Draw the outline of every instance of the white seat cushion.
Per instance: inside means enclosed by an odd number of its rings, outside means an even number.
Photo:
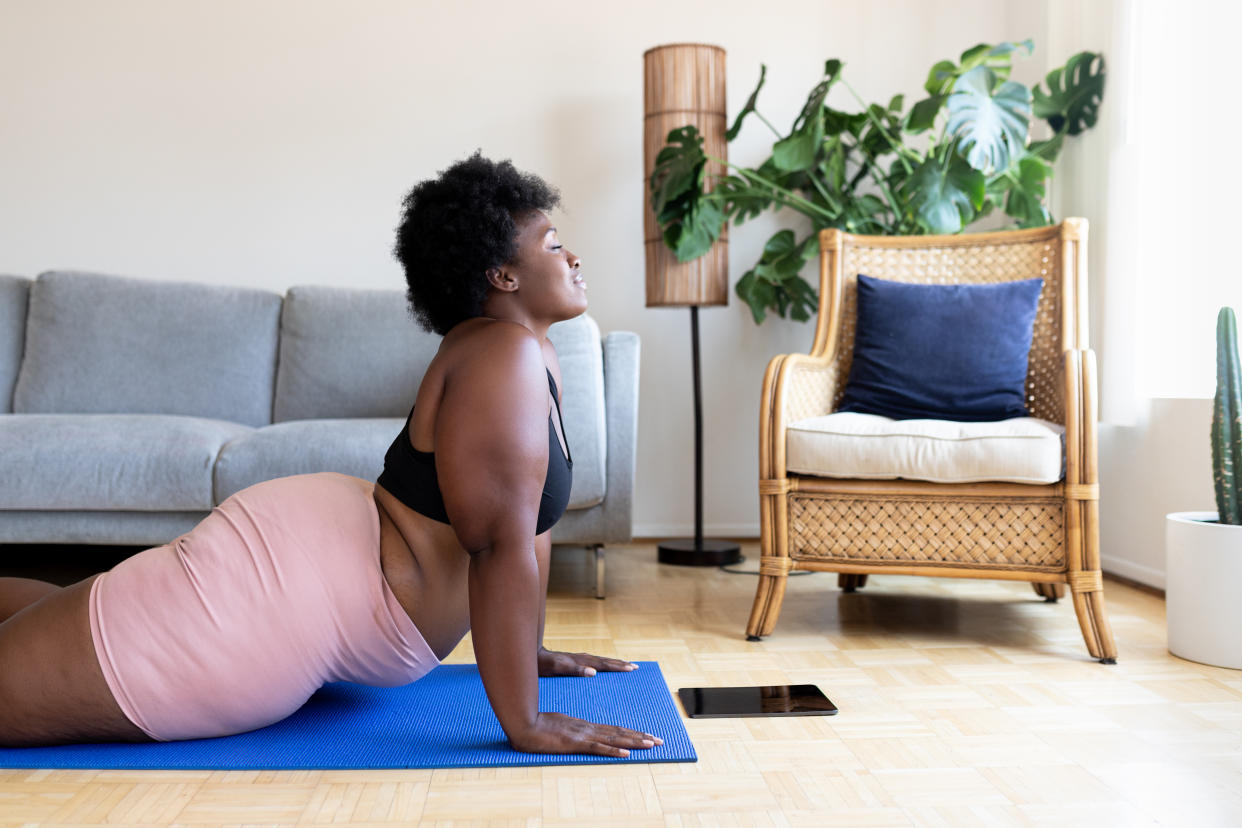
[[[993,422],[957,422],[938,420],[894,420],[876,415],[848,412],[803,419],[787,428],[787,467],[790,472],[826,477],[868,479],[905,479],[944,483],[998,481],[1050,485],[1063,477],[1063,426],[1037,418],[1025,417]]]

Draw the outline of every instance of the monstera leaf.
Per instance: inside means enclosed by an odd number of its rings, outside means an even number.
[[[747,115],[756,110],[757,97],[764,84],[766,75],[766,65],[761,63],[761,71],[759,80],[756,87],[735,119],[734,123],[726,133],[726,141],[733,141],[740,132],[744,120]]]
[[[806,262],[814,252],[814,236],[809,237],[800,243],[795,241],[795,236],[793,230],[785,229],[774,234],[765,245],[763,253],[755,268],[756,276],[774,284],[778,284],[798,274]]]
[[[696,127],[686,126],[671,131],[667,137],[667,143],[657,156],[650,184],[653,208],[662,227],[665,244],[673,250],[679,261],[688,261],[704,254],[720,234],[725,216],[719,204],[704,197],[702,184],[707,158],[702,149],[703,140]]]
[[[1105,61],[1101,54],[1089,52],[1081,52],[1070,58],[1065,67],[1049,72],[1045,78],[1049,91],[1045,93],[1038,85],[1034,91],[1034,114],[1038,117],[1045,118],[1055,132],[1060,133],[1064,130],[1070,135],[1076,135],[1095,125],[1104,90],[1105,72]]]
[[[1033,40],[1028,39],[1020,42],[1004,42],[996,45],[980,44],[962,53],[960,66],[948,60],[939,61],[930,70],[924,87],[930,96],[946,95],[952,87],[955,80],[961,75],[977,67],[982,66],[992,69],[1001,80],[1008,79],[1011,68],[1012,55],[1020,50],[1025,50],[1028,57],[1034,50]]]
[[[958,78],[948,99],[949,119],[945,129],[947,136],[960,138],[962,148],[970,165],[983,172],[1008,169],[1011,157],[1022,153],[1028,132],[1031,107],[1031,92],[1025,87],[1009,80],[998,84],[995,72],[984,66],[977,66]]]
[[[1031,39],[1018,42],[1004,42],[996,45],[980,44],[962,53],[960,66],[946,60],[939,62],[932,67],[924,87],[930,95],[915,104],[905,121],[907,131],[917,133],[931,128],[938,113],[948,97],[959,77],[979,67],[986,67],[1001,81],[1007,80],[1010,73],[1012,55],[1024,49],[1028,57],[1033,51],[1034,45]]]
[[[1055,162],[1064,144],[1064,133],[1058,133],[1049,140],[1033,141],[1027,147],[1028,154],[1036,156],[1050,165]]]
[[[817,118],[806,130],[796,132],[776,143],[772,150],[772,159],[777,168],[783,171],[800,171],[808,169],[814,165],[817,149],[823,139],[822,120]]]
[[[735,291],[749,306],[756,323],[762,322],[769,308],[777,311],[782,317],[788,314],[796,320],[805,321],[817,307],[817,297],[814,290],[798,274],[817,249],[817,235],[813,233],[799,243],[792,230],[785,229],[774,234],[765,245],[760,261],[738,281]]]
[[[903,184],[901,191],[912,217],[928,234],[957,234],[983,205],[985,197],[986,179],[984,175],[965,161],[948,145],[939,153],[930,154]]]
[[[978,66],[985,66],[993,70],[1001,80],[1008,79],[1011,68],[1011,55],[1020,50],[1025,50],[1028,57],[1033,53],[1034,44],[1031,39],[1018,42],[1003,42],[997,45],[981,44],[968,50],[961,55],[960,75]]]
[[[906,130],[912,133],[918,133],[928,130],[934,125],[935,119],[948,96],[941,94],[937,94],[924,99],[915,104],[906,118],[904,126]]]
[[[825,78],[813,88],[796,120],[790,135],[777,142],[772,148],[772,160],[776,167],[784,172],[803,171],[812,168],[815,164],[818,151],[824,137],[824,101],[832,86],[838,78],[843,64],[834,58],[825,63]]]
[[[1050,223],[1051,217],[1044,203],[1045,191],[1045,183],[1052,170],[1045,162],[1035,155],[1027,155],[1018,162],[1005,203],[1005,213],[1018,220],[1020,228],[1040,227]]]
[[[666,245],[673,250],[679,262],[687,262],[706,254],[722,231],[726,217],[719,204],[703,198],[699,198],[694,201],[682,220],[666,226],[663,235]]]
[[[702,138],[693,126],[671,131],[648,184],[666,244],[682,262],[707,252],[730,220],[739,225],[770,212],[797,211],[811,232],[782,230],[769,239],[758,262],[743,274],[735,289],[759,323],[768,312],[806,320],[817,309],[816,287],[801,277],[822,228],[835,227],[854,233],[885,235],[955,234],[987,215],[1020,227],[1040,226],[1053,221],[1045,202],[1052,168],[1068,138],[1095,125],[1104,85],[1104,60],[1097,54],[1084,51],[1045,77],[1046,87],[1032,91],[1010,78],[1014,58],[1033,52],[1032,41],[980,44],[964,51],[957,62],[943,59],[932,67],[923,86],[927,93],[907,110],[902,95],[894,95],[886,105],[856,99],[859,111],[841,111],[827,104],[831,88],[841,79],[842,62],[829,59],[788,133],[777,136],[767,157],[756,166],[728,164],[728,171],[713,171],[717,163],[704,154]],[[761,66],[758,82],[725,136],[734,140],[748,117],[761,117],[756,100],[766,81],[766,66]],[[1031,141],[1032,119],[1047,118],[1054,132]]]
[[[704,169],[707,159],[702,149],[703,139],[695,126],[685,126],[668,132],[666,146],[659,152],[649,184],[653,208],[661,224],[682,218],[690,209],[695,196],[699,193]]]

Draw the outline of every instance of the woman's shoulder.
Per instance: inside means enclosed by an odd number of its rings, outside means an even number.
[[[521,324],[504,320],[478,319],[456,327],[447,334],[441,348],[441,354],[445,357],[451,374],[516,377],[526,374],[542,377],[544,369],[543,349],[536,335]]]

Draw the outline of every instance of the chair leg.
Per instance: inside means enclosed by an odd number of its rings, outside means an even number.
[[[1075,590],[1071,582],[1071,594],[1075,610],[1086,645],[1090,655],[1105,664],[1116,664],[1117,650],[1105,609],[1102,590],[1097,587],[1091,589]]]
[[[838,587],[847,593],[853,593],[866,585],[868,574],[842,573],[838,573]]]
[[[1049,603],[1055,603],[1065,595],[1065,585],[1060,583],[1055,583],[1033,582],[1032,585],[1035,593]]]
[[[747,640],[756,641],[763,636],[769,635],[774,628],[780,613],[788,578],[787,574],[776,575],[760,574],[751,614],[747,627]]]
[[[596,581],[595,592],[595,597],[602,600],[606,597],[605,586],[605,554],[602,544],[594,544],[592,547],[594,552]]]

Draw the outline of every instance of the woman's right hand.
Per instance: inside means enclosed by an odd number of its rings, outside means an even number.
[[[555,754],[582,753],[613,757],[627,757],[631,749],[648,749],[664,742],[659,737],[626,728],[594,723],[562,714],[546,712],[538,714],[533,726],[520,735],[510,736],[510,742],[515,749],[522,752]]]

